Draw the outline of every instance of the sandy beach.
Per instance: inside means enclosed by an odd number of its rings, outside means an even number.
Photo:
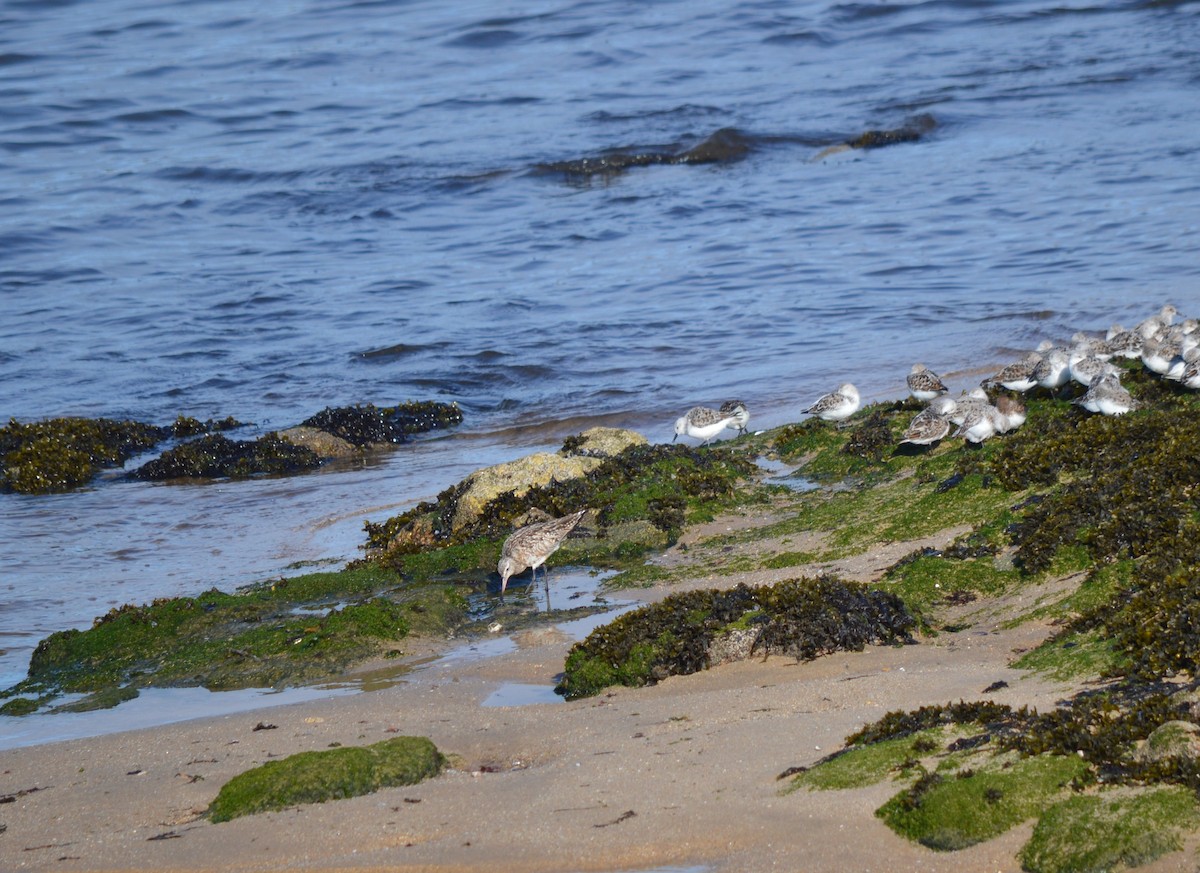
[[[783,656],[743,661],[639,689],[621,688],[581,701],[484,707],[488,695],[510,683],[552,686],[572,641],[552,627],[516,634],[517,650],[494,657],[430,662],[386,690],[0,753],[3,792],[13,800],[0,806],[0,868],[8,870],[365,870],[512,871],[700,870],[1017,871],[1016,855],[1032,824],[965,851],[941,854],[903,840],[872,814],[897,789],[890,782],[860,790],[784,793],[778,777],[786,768],[811,764],[841,746],[845,735],[893,710],[984,697],[984,688],[1003,680],[1008,686],[985,696],[1001,703],[1051,708],[1069,689],[1010,668],[1012,655],[1038,644],[1051,630],[1037,621],[1003,628],[1004,604],[973,605],[973,627],[899,647],[875,647],[801,663]],[[415,786],[212,824],[202,814],[226,780],[260,763],[302,751],[373,743],[398,735],[427,735],[452,762],[443,775]],[[890,544],[824,568],[864,581],[916,546],[947,544],[961,531],[951,530],[919,542]],[[754,584],[799,574],[792,568],[697,580],[636,593],[653,601],[687,586]],[[748,515],[717,521],[708,531],[757,523]],[[444,644],[427,640],[412,651],[426,659]],[[1150,869],[1182,869],[1179,852]],[[702,544],[706,529],[690,530],[681,545]],[[682,557],[679,546],[657,560],[668,564]],[[994,607],[994,619],[981,618],[980,610]]]

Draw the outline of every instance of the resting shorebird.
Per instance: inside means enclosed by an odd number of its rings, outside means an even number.
[[[860,394],[852,383],[844,383],[834,392],[823,395],[814,404],[804,411],[810,414],[814,414],[823,420],[841,422],[850,417],[860,407]]]
[[[949,415],[953,413],[956,403],[954,399],[944,396],[939,396],[913,418],[905,432],[900,442],[923,446],[932,444],[941,440],[948,434],[950,427]]]
[[[510,577],[529,568],[533,570],[531,584],[536,578],[536,570],[558,549],[562,542],[575,527],[585,513],[586,509],[563,517],[525,526],[512,533],[503,543],[497,569],[501,577],[501,594],[505,591]],[[547,572],[543,566],[543,576]]]
[[[921,363],[913,364],[910,372],[906,378],[906,383],[912,396],[921,401],[929,401],[942,394],[946,393],[948,389],[937,374]]]
[[[739,400],[730,400],[723,403],[719,410],[719,415],[730,417],[732,420],[728,423],[727,427],[738,430],[739,434],[746,432],[746,426],[750,417],[747,408],[743,402]]]
[[[691,409],[676,421],[674,427],[675,435],[672,441],[683,435],[699,439],[702,445],[706,444],[715,436],[727,427],[731,426],[736,417],[733,413],[727,414],[706,407],[698,406]]]
[[[1036,367],[1042,360],[1042,352],[1050,349],[1050,344],[1044,341],[1037,351],[1028,352],[1023,359],[1017,362],[1007,365],[995,374],[981,382],[981,386],[985,388],[1000,386],[1012,391],[1023,393],[1035,387],[1038,383],[1033,374]]]
[[[1089,411],[1111,416],[1124,414],[1136,408],[1136,403],[1128,392],[1120,383],[1117,375],[1105,373],[1096,376],[1086,393],[1073,402]]]

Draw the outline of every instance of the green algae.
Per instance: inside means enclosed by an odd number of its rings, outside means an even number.
[[[77,701],[55,707],[52,711],[56,713],[71,713],[88,712],[114,708],[120,704],[129,700],[135,699],[141,694],[137,688],[127,687],[111,687],[94,692]]]
[[[732,631],[754,628],[755,634],[750,650],[810,659],[839,650],[859,650],[869,643],[893,643],[907,641],[915,622],[900,600],[890,593],[828,577],[817,579],[802,578],[754,588],[741,584],[727,591],[711,589],[679,593],[625,615],[597,629],[569,651],[557,692],[570,699],[593,695],[614,684],[636,686],[651,684],[672,675],[684,675],[708,668],[714,644]]]
[[[0,715],[15,717],[30,715],[38,710],[42,703],[36,699],[24,697],[15,697],[0,705]]]
[[[1114,641],[1104,636],[1097,630],[1086,631],[1057,635],[1036,648],[1021,655],[1012,665],[1016,668],[1042,674],[1059,681],[1090,679],[1111,674],[1118,670],[1123,658]]]
[[[804,787],[813,790],[843,790],[866,787],[888,779],[909,775],[917,768],[917,760],[934,752],[944,752],[950,737],[957,737],[957,733],[949,733],[946,728],[937,727],[875,743],[848,748],[826,758],[795,776],[786,788],[786,794]]]
[[[97,619],[90,629],[58,632],[40,642],[31,659],[28,678],[7,692],[111,692],[114,688],[156,686],[200,686],[217,689],[292,685],[336,675],[349,665],[390,651],[415,628],[428,633],[447,630],[465,620],[466,600],[456,590],[439,586],[403,587],[394,575],[372,567],[334,573],[328,572],[277,580],[231,594],[214,589],[195,597],[162,599],[143,606],[125,605]]]
[[[1043,755],[1014,761],[997,760],[986,766],[960,771],[956,774],[929,773],[881,806],[876,814],[896,833],[929,848],[941,851],[959,850],[995,837],[1022,822],[1040,815],[1088,765],[1077,758]]]
[[[1032,836],[1018,856],[1023,868],[1031,873],[1101,873],[1123,867],[1136,867],[1183,848],[1183,835],[1200,827],[1200,808],[1193,793],[1183,788],[1162,788],[1132,794],[1110,792],[1069,798],[1049,808],[1039,819]]]
[[[439,774],[446,760],[429,739],[422,737],[402,736],[364,747],[342,747],[326,750],[304,752],[266,763],[236,776],[223,786],[209,808],[208,816],[215,823],[225,822],[241,816],[372,793],[382,788],[414,784]]]

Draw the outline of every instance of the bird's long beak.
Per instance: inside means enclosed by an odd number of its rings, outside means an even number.
[[[673,442],[675,442],[676,441],[678,437],[678,433],[677,433],[673,436],[672,441]]]

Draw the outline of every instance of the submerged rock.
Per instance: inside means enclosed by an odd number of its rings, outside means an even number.
[[[831,577],[793,579],[754,588],[741,584],[729,590],[712,589],[679,593],[623,616],[596,630],[570,650],[557,692],[570,699],[593,695],[614,684],[638,686],[654,683],[672,675],[687,675],[717,664],[758,654],[784,654],[807,660],[839,650],[860,650],[868,643],[908,642],[917,622],[897,595]]]

